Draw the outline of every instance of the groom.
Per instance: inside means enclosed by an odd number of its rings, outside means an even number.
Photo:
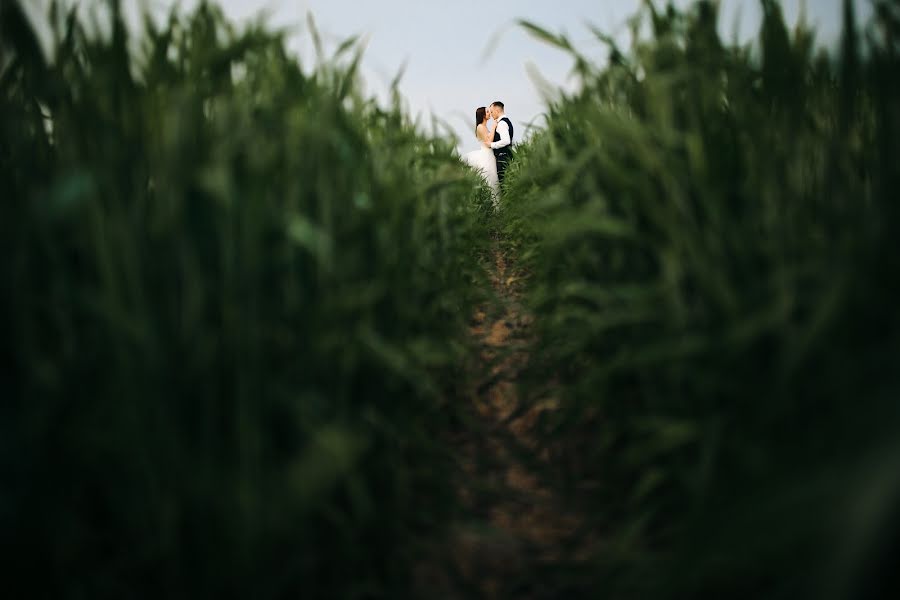
[[[491,117],[497,122],[493,141],[489,146],[493,151],[496,158],[497,170],[499,182],[502,184],[506,168],[513,157],[512,151],[513,129],[513,125],[509,118],[505,115],[503,102],[499,101],[495,101],[490,106]]]

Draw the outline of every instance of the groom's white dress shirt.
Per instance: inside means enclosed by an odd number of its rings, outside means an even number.
[[[507,146],[511,143],[508,123],[506,121],[500,120],[497,126],[497,132],[500,136],[500,140],[491,143],[490,146],[493,149],[498,149]],[[500,117],[500,119],[508,118],[505,114]]]

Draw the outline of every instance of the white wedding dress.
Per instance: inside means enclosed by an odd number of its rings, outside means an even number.
[[[499,181],[497,172],[496,159],[492,150],[482,145],[479,149],[469,152],[462,156],[463,161],[479,171],[492,191],[492,200],[496,208],[499,198]]]

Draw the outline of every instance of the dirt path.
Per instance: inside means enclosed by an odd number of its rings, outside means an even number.
[[[498,246],[493,249],[492,286],[496,300],[483,307],[474,316],[471,330],[479,345],[482,364],[489,366],[489,375],[474,386],[467,405],[470,427],[451,442],[459,458],[462,477],[457,486],[464,511],[453,533],[448,569],[436,597],[457,598],[506,598],[531,599],[556,597],[560,590],[552,578],[539,575],[572,561],[572,543],[581,521],[567,509],[565,503],[547,479],[553,471],[548,451],[540,445],[533,429],[543,412],[555,410],[555,400],[524,398],[518,385],[527,361],[531,319],[521,304],[518,275]]]

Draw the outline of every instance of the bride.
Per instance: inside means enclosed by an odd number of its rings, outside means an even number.
[[[492,191],[492,200],[496,208],[499,196],[499,182],[495,156],[489,145],[493,139],[495,131],[488,131],[487,125],[488,115],[486,107],[478,107],[476,111],[476,136],[481,144],[481,148],[467,153],[462,157],[464,161],[480,172]],[[493,129],[496,130],[496,122]]]

